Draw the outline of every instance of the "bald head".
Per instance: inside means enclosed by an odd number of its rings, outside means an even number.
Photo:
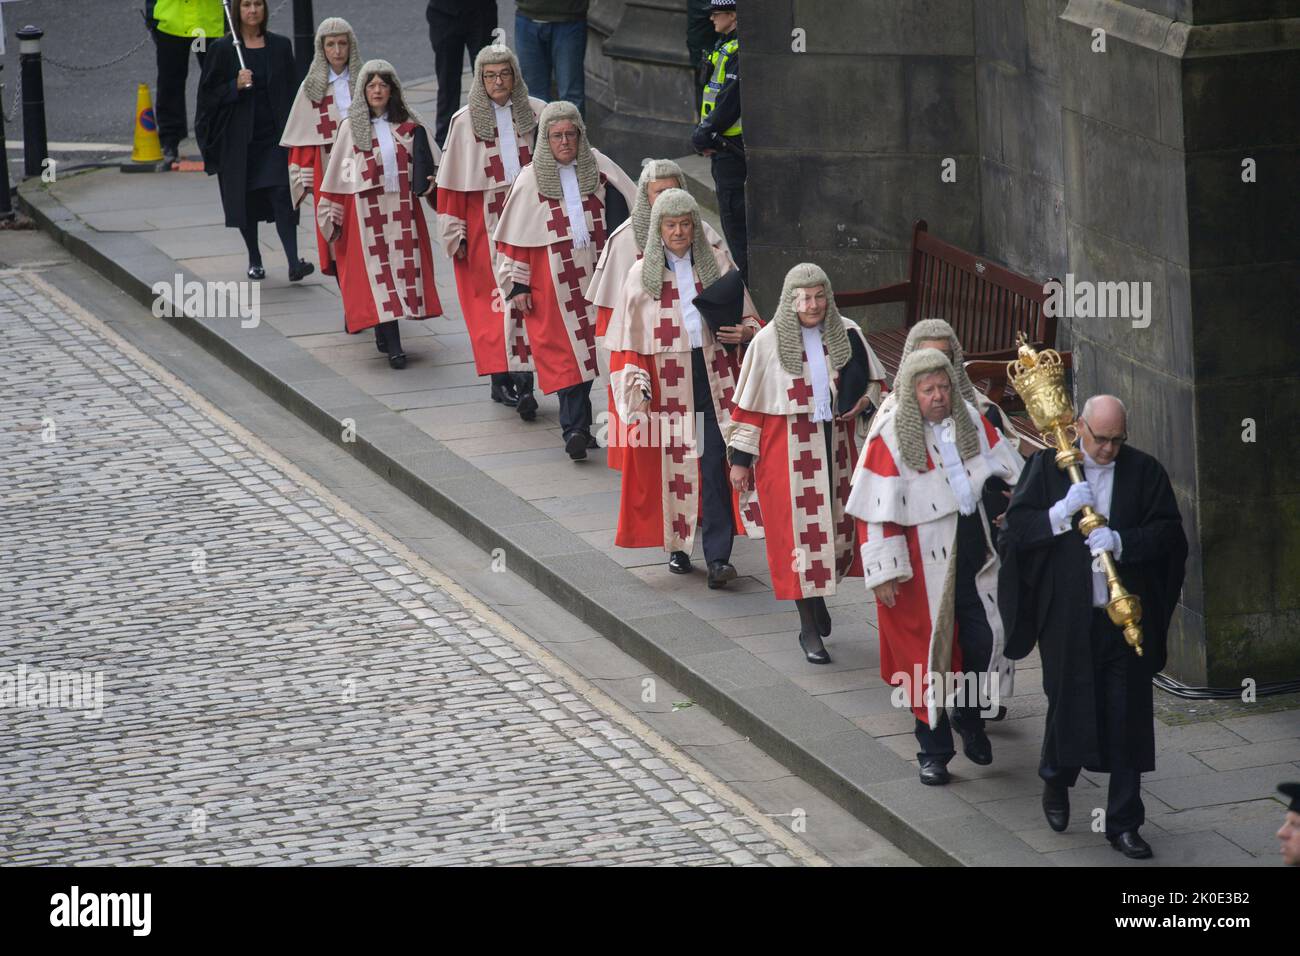
[[[1092,459],[1100,464],[1107,464],[1115,459],[1127,436],[1126,408],[1120,399],[1111,395],[1096,395],[1088,399],[1084,404],[1077,426],[1083,448]]]

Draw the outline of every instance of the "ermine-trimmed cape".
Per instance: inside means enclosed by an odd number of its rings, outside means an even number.
[[[583,292],[607,240],[605,193],[616,188],[630,210],[637,188],[620,168],[596,149],[591,149],[599,174],[599,186],[582,200],[591,243],[585,248],[574,248],[564,200],[547,198],[539,192],[534,164],[523,167],[510,191],[493,237],[497,252],[497,284],[507,300],[516,283],[530,287],[533,309],[525,315],[523,327],[506,348],[510,371],[536,370],[537,385],[545,394],[598,377],[595,313]]]
[[[506,343],[523,333],[523,318],[517,309],[506,307],[496,281],[496,255],[492,237],[512,184],[507,182],[498,139],[481,139],[476,133],[468,105],[452,115],[437,179],[438,238],[453,263],[459,300],[470,337],[477,374],[486,375],[508,371]],[[536,123],[527,134],[520,133],[518,119],[514,123],[520,170],[531,162],[536,136]],[[536,118],[546,103],[531,96],[528,101]],[[468,249],[464,260],[455,257],[462,240]]]
[[[662,547],[668,551],[691,551],[702,504],[700,470],[705,437],[698,433],[693,384],[692,348],[681,317],[680,295],[672,268],[665,263],[661,298],[653,300],[642,284],[643,259],[632,264],[603,342],[610,353],[610,387],[621,421],[630,423],[624,452],[619,519],[615,542],[618,547]],[[724,435],[728,429],[738,367],[737,352],[725,349],[714,337],[707,323],[701,319],[702,346],[716,419]],[[762,325],[746,292],[742,323],[758,329]],[[728,253],[715,252],[722,273],[736,268]],[[693,297],[701,291],[697,273],[692,272],[697,285],[687,293]],[[736,529],[743,532],[748,526],[739,520]],[[651,392],[648,404],[644,397],[644,390]]]
[[[587,299],[596,309],[596,334],[599,339],[606,334],[610,318],[619,298],[624,280],[631,268],[642,257],[633,233],[634,223],[631,217],[610,234],[585,293]],[[611,391],[607,405],[609,418],[607,461],[609,467],[617,470],[622,467],[623,448],[618,442],[623,432]],[[705,221],[702,225],[705,236],[721,262],[724,252],[729,258],[729,250],[724,239]]]
[[[815,405],[806,351],[800,375],[792,376],[780,363],[775,322],[770,324],[749,345],[740,374],[730,430],[725,436],[728,446],[755,456],[754,477],[774,594],[780,600],[831,596],[842,577],[862,575],[861,564],[855,549],[855,523],[845,510],[857,456],[856,423],[832,422],[832,458],[828,462],[822,424],[811,421]],[[886,376],[856,323],[844,320],[846,333],[858,337],[868,356],[870,381],[881,381]],[[836,408],[840,373],[834,369],[824,342],[832,408]]]
[[[910,687],[913,713],[935,729],[944,707],[943,682],[961,669],[961,652],[955,638],[954,615],[958,502],[948,483],[941,452],[927,431],[927,469],[915,472],[900,455],[896,426],[898,404],[882,406],[856,468],[846,510],[855,517],[866,589],[894,580],[900,583],[893,608],[877,603],[882,678],[889,684]],[[994,641],[988,671],[979,675],[981,693],[993,696],[988,682],[997,675],[997,696],[1009,696],[1015,667],[1004,655],[1004,632],[997,601],[999,561],[989,539],[987,515],[981,502],[978,507],[989,556],[974,579]],[[962,462],[977,497],[987,479],[996,476],[1014,486],[1023,468],[1023,460],[971,404],[958,396],[961,410],[976,423],[981,453]],[[923,682],[932,675],[937,691],[931,696],[914,680],[918,670]]]
[[[321,233],[334,245],[347,332],[355,333],[387,321],[428,318],[442,313],[435,284],[434,265],[428,230],[417,190],[422,184],[412,184],[414,134],[419,124],[411,120],[393,127],[400,190],[392,195],[383,191],[383,168],[381,152],[375,139],[361,148],[355,143],[350,122],[341,124],[334,149],[318,191],[317,220]],[[343,224],[337,227],[329,219],[331,208],[343,209]],[[437,159],[436,146],[430,141],[430,148]]]

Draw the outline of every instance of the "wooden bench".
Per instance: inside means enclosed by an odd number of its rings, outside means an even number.
[[[835,300],[840,309],[904,302],[905,326],[868,333],[868,340],[892,380],[896,374],[908,333],[915,322],[928,318],[946,319],[961,341],[968,368],[977,367],[979,378],[972,372],[972,383],[991,397],[995,390],[1002,400],[995,399],[1012,418],[1011,426],[1034,447],[1043,447],[1043,442],[1005,378],[1005,364],[1016,357],[1017,334],[1022,330],[1037,347],[1055,348],[1057,320],[1043,310],[1047,297],[1042,283],[1020,275],[930,234],[924,219],[914,224],[909,277],[904,281],[869,290],[836,291]]]

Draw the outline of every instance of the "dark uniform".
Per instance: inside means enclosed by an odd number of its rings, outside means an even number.
[[[742,134],[737,30],[720,38],[709,57],[710,73],[703,93],[700,122],[692,136],[692,144],[698,151],[713,150],[712,167],[722,228],[733,258],[744,280],[748,283],[747,238],[745,199],[745,183],[747,171]],[[735,10],[735,0],[713,0],[713,10]]]

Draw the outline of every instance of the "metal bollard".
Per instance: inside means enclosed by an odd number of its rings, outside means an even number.
[[[42,172],[44,162],[48,156],[47,132],[43,93],[43,78],[40,41],[44,32],[33,25],[27,25],[17,31],[16,35],[20,41],[20,76],[22,87],[24,149],[24,172],[27,177],[39,176]]]
[[[7,145],[4,127],[3,116],[0,116],[0,221],[7,221],[13,219],[14,215],[12,204],[7,153]],[[3,64],[0,64],[0,72],[3,72]],[[0,84],[1,91],[4,84]]]
[[[315,27],[312,0],[294,0],[294,39],[297,80],[300,84],[307,73],[315,53]]]

